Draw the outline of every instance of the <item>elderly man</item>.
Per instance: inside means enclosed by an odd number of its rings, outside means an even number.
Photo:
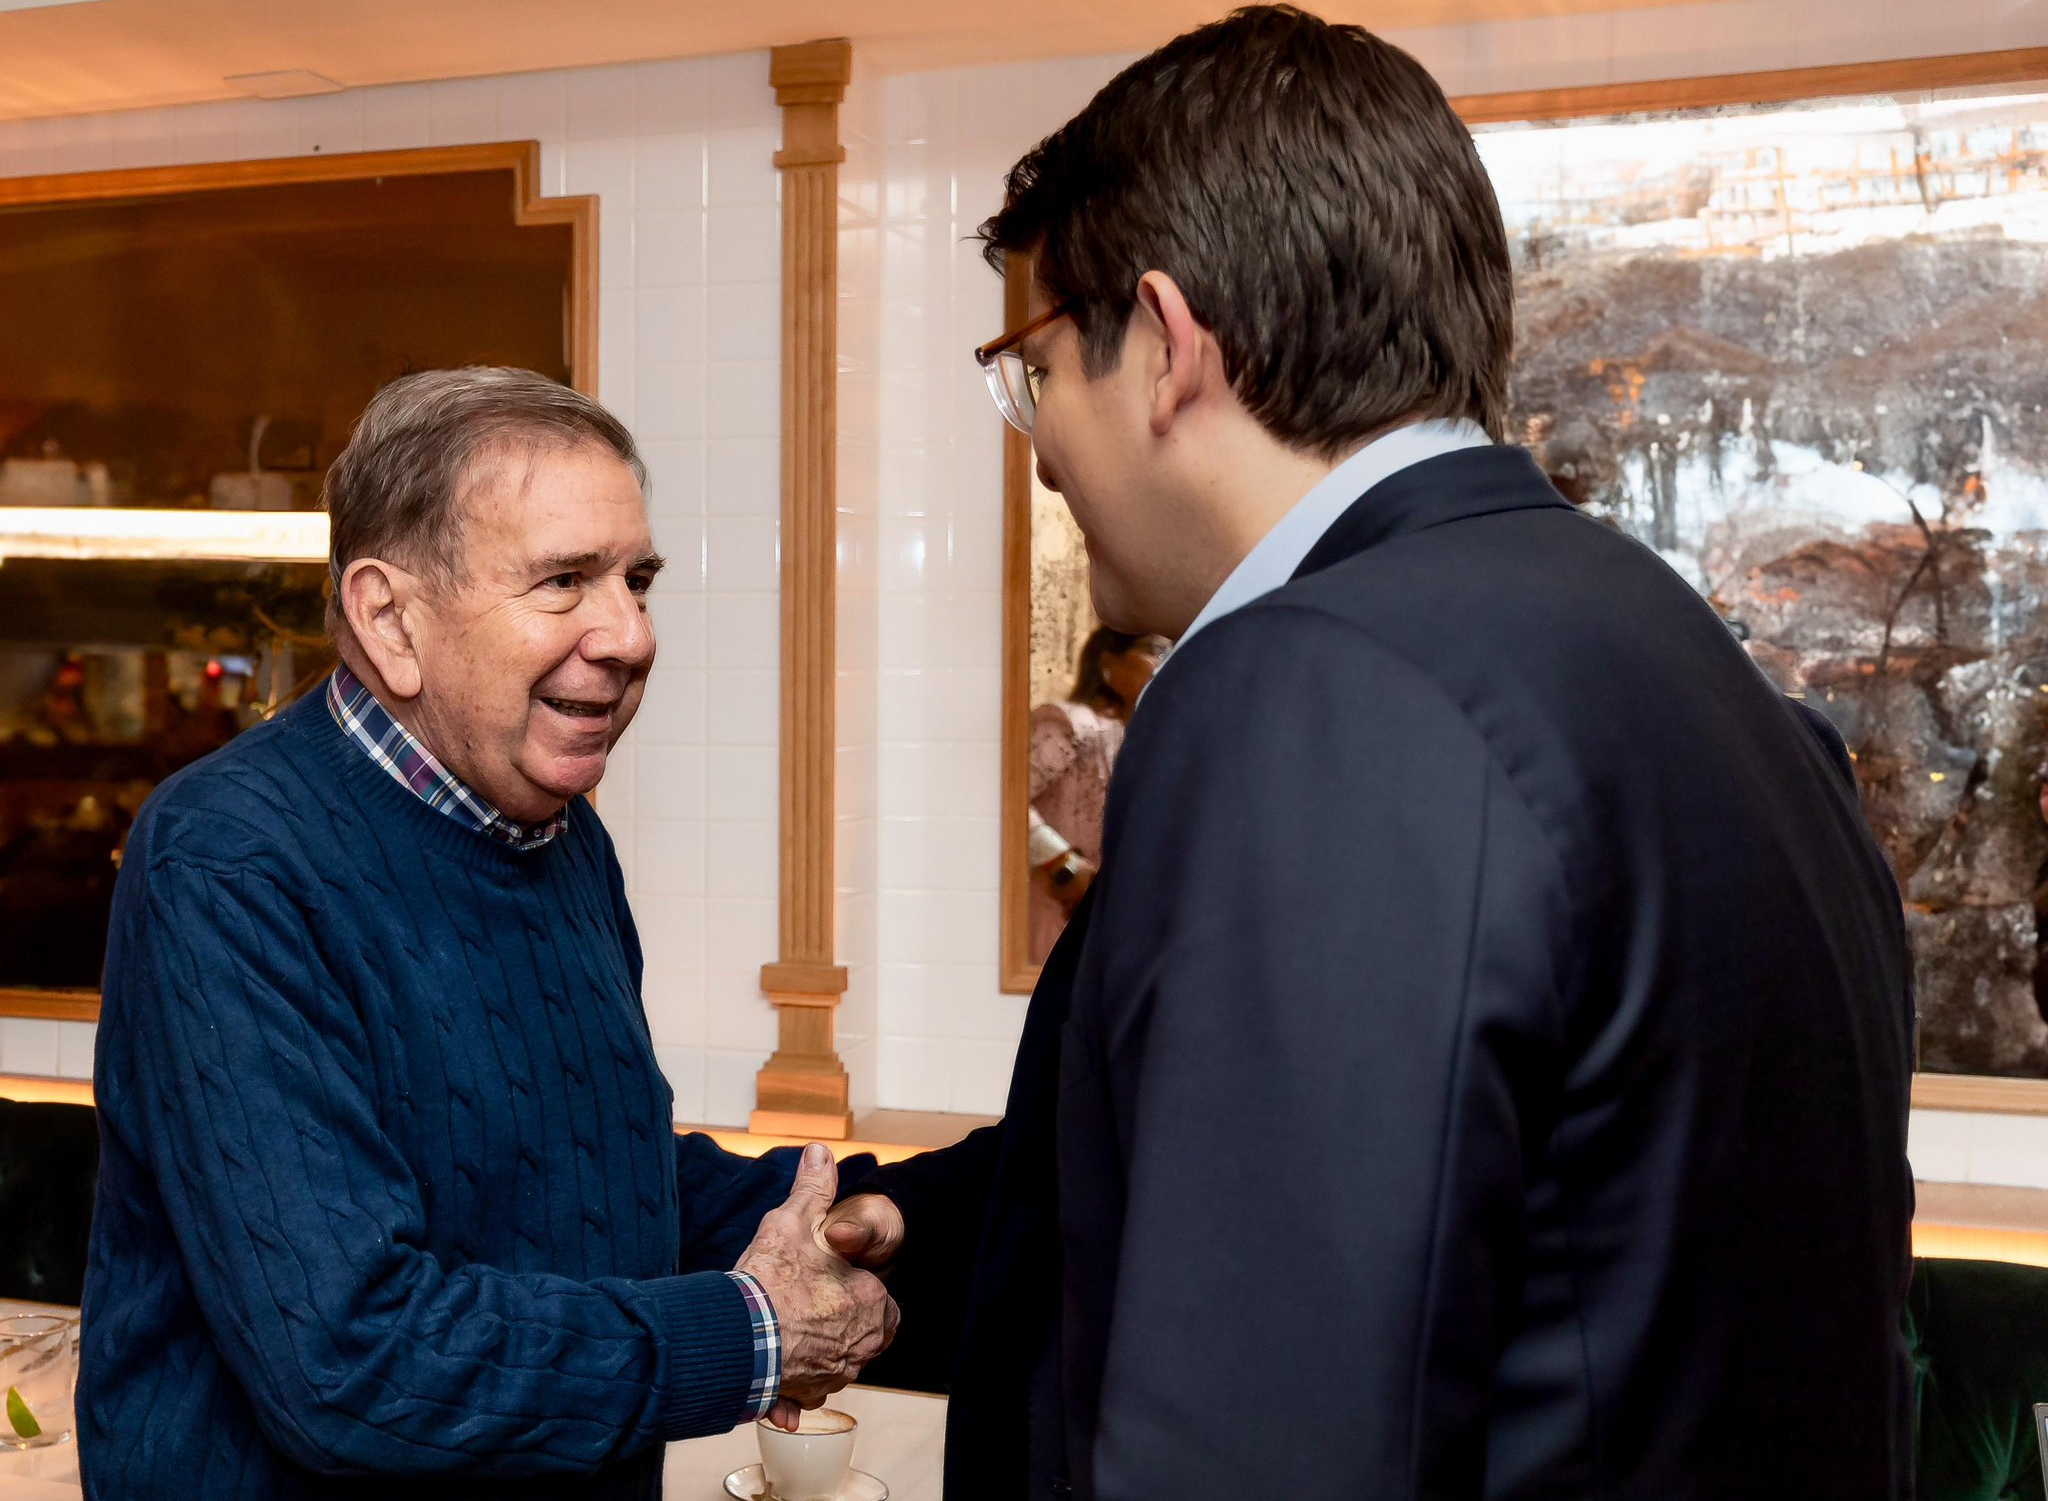
[[[79,1428],[86,1491],[107,1501],[364,1496],[501,1496],[652,1497],[660,1494],[661,1444],[823,1397],[887,1342],[895,1312],[878,1282],[824,1252],[812,1233],[835,1188],[830,1156],[813,1146],[790,1189],[787,1164],[753,1164],[671,1131],[671,1093],[656,1066],[639,995],[641,954],[612,845],[582,795],[637,709],[655,649],[644,597],[658,570],[632,437],[593,401],[525,371],[470,369],[409,376],[375,398],[330,474],[334,634],[343,664],[323,689],[162,785],[135,825],[116,898],[96,1070],[104,1156],[85,1296]]]

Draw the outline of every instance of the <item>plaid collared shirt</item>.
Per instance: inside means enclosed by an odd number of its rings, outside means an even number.
[[[330,676],[326,697],[331,714],[344,733],[375,762],[432,808],[477,831],[521,851],[535,850],[553,840],[567,825],[566,809],[540,824],[523,825],[509,819],[448,770],[381,705],[344,663]]]
[[[781,1359],[779,1325],[770,1300],[756,1279],[744,1272],[734,1271],[726,1273],[739,1286],[752,1320],[754,1341],[754,1370],[744,1413],[756,1420],[767,1416],[779,1395]]]

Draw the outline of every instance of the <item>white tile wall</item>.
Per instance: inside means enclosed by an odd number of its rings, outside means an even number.
[[[47,1020],[9,1017],[0,1019],[0,1072],[41,1076],[90,1077],[91,1025]],[[81,1052],[86,1066],[81,1074],[63,1069],[63,1063],[78,1063]]]
[[[679,1119],[742,1124],[752,1103],[753,1074],[773,1045],[773,1014],[758,990],[758,967],[775,952],[777,641],[779,187],[772,160],[780,129],[764,54],[372,89],[278,103],[253,101],[0,125],[0,175],[511,139],[539,139],[546,190],[600,196],[600,396],[647,442],[654,535],[673,563],[654,595],[660,657],[640,720],[616,753],[598,798],[629,878],[647,956],[646,1002],[659,1057],[675,1089]],[[93,1028],[49,1022],[0,1020],[0,1072],[89,1075]]]
[[[775,449],[779,433],[779,339],[736,343],[719,309],[772,307],[779,294],[778,177],[772,163],[780,126],[763,54],[661,64],[652,84],[646,67],[572,74],[566,129],[596,150],[619,144],[619,169],[632,185],[631,241],[617,252],[616,276],[632,280],[636,431],[651,438],[660,426],[674,480],[653,502],[660,545],[687,560],[691,598],[680,598],[662,689],[678,689],[675,716],[636,726],[632,745],[638,875],[691,885],[666,896],[636,885],[632,894],[643,931],[682,918],[685,974],[650,979],[645,995],[657,1039],[682,1055],[681,1077],[671,1074],[680,1119],[737,1126],[752,1108],[753,1076],[774,1046],[774,1014],[759,990],[758,966],[775,956],[776,780],[778,616],[773,606],[780,499],[777,483],[729,484],[722,445],[744,435]],[[677,850],[656,850],[655,810],[676,818]]]
[[[881,295],[876,586],[876,948],[879,982],[876,1082],[881,1102],[895,1108],[991,1112],[1001,1109],[1023,1001],[997,993],[997,825],[1000,614],[1001,427],[966,351],[1001,330],[1001,287],[970,240],[976,225],[999,205],[1002,175],[1021,150],[1076,110],[1122,59],[910,75],[887,80],[882,115],[887,167],[880,216]],[[1006,101],[1001,112],[981,107],[991,97]]]
[[[59,1023],[57,1076],[84,1078],[92,1075],[97,1026],[91,1023]]]
[[[840,173],[837,494],[838,551],[835,806],[837,920],[835,950],[849,977],[837,1018],[838,1043],[856,1113],[895,1099],[879,1089],[877,1067],[880,974],[876,946],[879,867],[877,706],[880,473],[878,442],[882,312],[881,199],[885,177],[884,81],[861,66],[859,60],[840,113],[841,134],[847,154]]]
[[[1916,1178],[1931,1181],[2048,1189],[2048,1118],[1980,1113],[1915,1110],[1910,1118],[1909,1155]]]

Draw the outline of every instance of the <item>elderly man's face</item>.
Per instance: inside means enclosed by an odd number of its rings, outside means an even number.
[[[600,782],[609,750],[631,723],[656,651],[645,595],[662,562],[653,551],[643,497],[630,469],[603,448],[583,447],[503,456],[482,476],[467,500],[462,539],[462,582],[415,602],[422,686],[408,716],[425,744],[459,776],[510,818],[539,822]]]

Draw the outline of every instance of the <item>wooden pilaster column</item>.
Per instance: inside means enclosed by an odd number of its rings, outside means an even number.
[[[783,148],[774,159],[782,174],[781,643],[780,954],[762,969],[761,986],[779,1011],[779,1047],[757,1076],[757,1101],[749,1126],[756,1132],[843,1139],[851,1134],[848,1080],[835,1048],[834,1017],[848,978],[834,956],[835,909],[836,451],[838,172],[845,155],[838,136],[838,109],[851,73],[851,46],[843,39],[774,48],[769,75],[783,113]]]

